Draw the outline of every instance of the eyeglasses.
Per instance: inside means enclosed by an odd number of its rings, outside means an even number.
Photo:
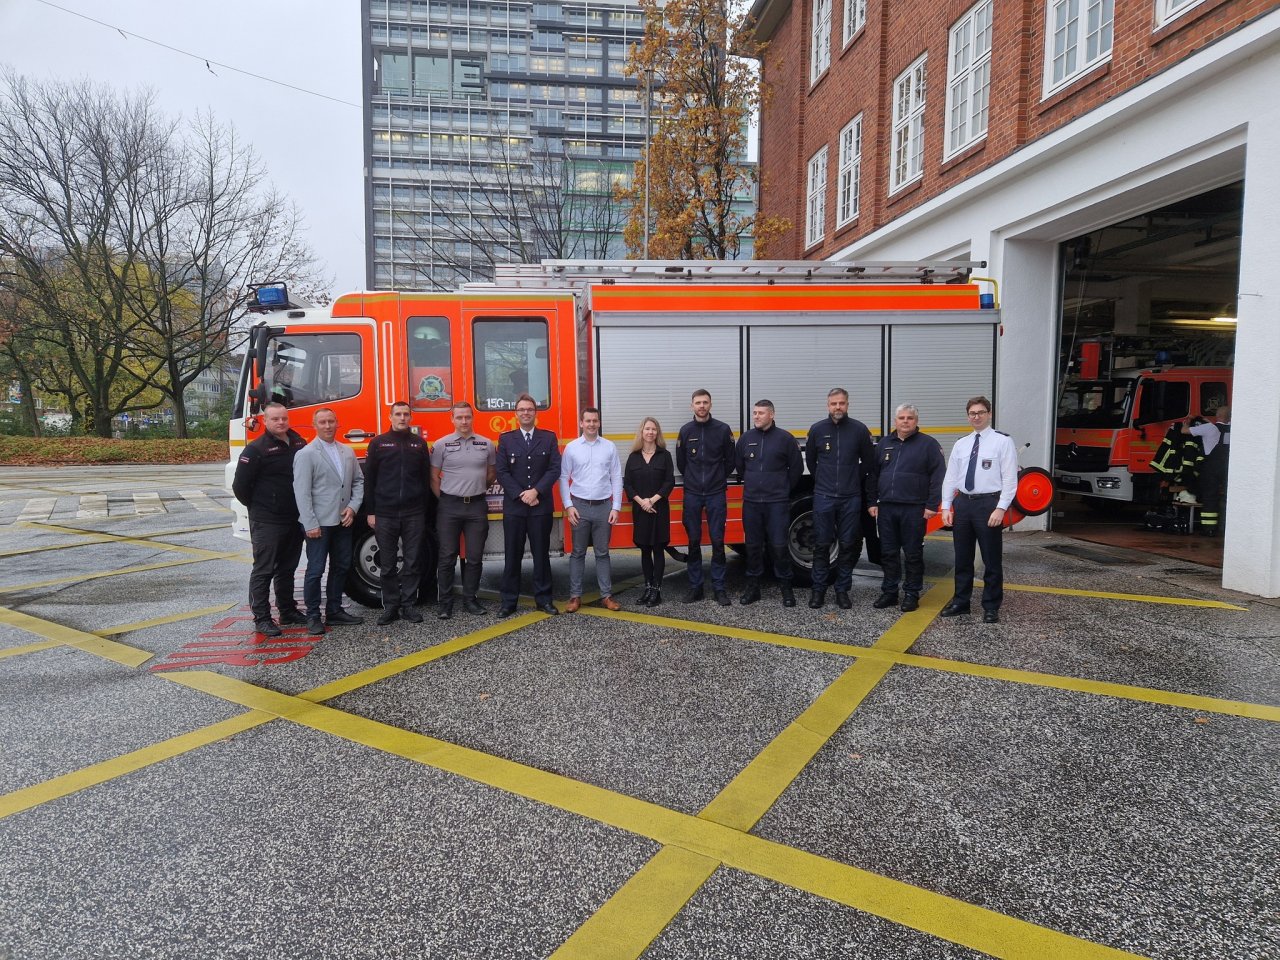
[[[989,415],[989,411],[983,410],[976,411],[972,411],[967,414],[970,419],[974,419]]]

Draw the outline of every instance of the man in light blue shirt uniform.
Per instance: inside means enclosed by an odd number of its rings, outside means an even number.
[[[580,608],[587,545],[594,546],[597,581],[602,598],[602,605],[613,611],[622,607],[612,596],[611,570],[609,548],[611,527],[617,520],[622,498],[622,471],[616,445],[600,436],[601,418],[598,408],[589,407],[583,410],[581,421],[582,435],[565,446],[561,460],[560,485],[561,499],[572,530],[572,549],[570,561],[570,598],[565,611],[574,612]]]

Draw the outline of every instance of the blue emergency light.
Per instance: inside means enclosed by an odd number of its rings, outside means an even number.
[[[258,286],[255,291],[255,302],[258,307],[264,309],[276,309],[285,307],[289,304],[287,288],[284,283]]]

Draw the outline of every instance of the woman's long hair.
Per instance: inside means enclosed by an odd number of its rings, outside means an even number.
[[[644,417],[639,426],[630,452],[635,452],[640,451],[643,447],[643,441],[642,436],[645,426],[650,423],[654,424],[657,431],[656,444],[657,449],[665,450],[666,446],[662,431],[661,425],[657,419],[653,417]]]

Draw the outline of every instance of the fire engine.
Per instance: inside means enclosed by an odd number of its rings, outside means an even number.
[[[389,404],[400,399],[412,404],[414,429],[431,440],[451,432],[450,407],[461,399],[474,405],[476,431],[493,438],[515,426],[514,399],[526,391],[538,401],[538,425],[555,431],[562,444],[578,436],[579,409],[593,405],[602,408],[605,436],[618,444],[624,461],[643,416],[657,417],[670,444],[689,417],[691,392],[704,387],[713,395],[713,414],[739,434],[750,425],[751,402],[766,397],[775,403],[778,424],[801,439],[826,410],[826,391],[837,384],[850,392],[850,412],[877,433],[892,427],[894,406],[907,401],[919,406],[923,429],[945,443],[968,432],[961,415],[966,397],[993,394],[1000,315],[994,292],[984,292],[973,272],[983,264],[958,262],[900,263],[589,261],[549,261],[501,268],[492,283],[467,284],[455,292],[372,292],[347,294],[323,310],[292,305],[280,283],[258,286],[257,304],[264,319],[252,328],[230,429],[229,485],[240,447],[262,434],[261,406],[274,399],[289,406],[292,426],[309,439],[313,412],[322,404],[337,413],[340,437],[362,457],[371,438],[389,428]],[[347,591],[369,606],[379,602],[375,539],[360,518],[355,531],[355,561]],[[789,543],[800,574],[812,569],[811,486],[807,478],[793,497]],[[1046,471],[1033,469],[1007,522],[1047,509],[1051,490]],[[741,485],[730,484],[727,543],[742,544]],[[678,486],[672,497],[672,548],[686,545]],[[625,505],[611,540],[617,547],[631,547],[630,511]],[[486,552],[502,553],[501,526],[492,522]],[[562,553],[571,530],[560,522],[553,536],[553,552]],[[501,490],[488,493],[491,520],[501,522]],[[242,509],[235,520],[237,535],[247,537],[247,518]]]

